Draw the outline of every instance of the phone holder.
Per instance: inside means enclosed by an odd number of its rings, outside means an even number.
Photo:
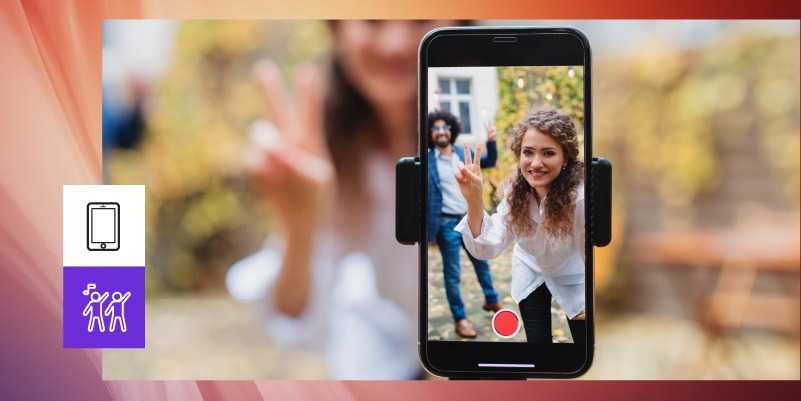
[[[398,160],[396,164],[396,217],[395,232],[396,240],[402,244],[407,245],[413,245],[421,241],[420,236],[420,221],[422,206],[421,185],[420,181],[421,165],[419,157],[405,157]]]
[[[423,205],[421,182],[421,163],[419,157],[403,157],[396,164],[396,220],[395,233],[397,241],[405,245],[412,245],[423,242],[421,238],[421,213]],[[603,247],[609,244],[611,240],[612,179],[612,167],[610,162],[605,158],[593,157],[590,172],[591,176],[589,181],[590,189],[589,209],[590,213],[589,236],[594,246]]]

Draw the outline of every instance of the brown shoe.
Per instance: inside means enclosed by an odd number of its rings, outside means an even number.
[[[467,319],[463,319],[455,323],[455,329],[458,334],[462,337],[469,338],[474,338],[478,335],[476,331],[468,321]]]
[[[497,312],[504,308],[503,307],[502,305],[500,302],[497,303],[491,305],[486,303],[481,307],[486,311]]]

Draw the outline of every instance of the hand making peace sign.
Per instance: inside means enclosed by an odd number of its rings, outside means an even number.
[[[455,177],[460,187],[462,193],[468,204],[479,204],[483,205],[483,182],[480,164],[482,148],[480,142],[476,144],[475,154],[472,158],[468,144],[464,144],[465,165],[459,161]]]
[[[335,173],[333,164],[325,142],[323,127],[322,83],[320,74],[316,67],[309,64],[302,64],[295,69],[295,92],[293,100],[288,94],[278,67],[273,61],[262,60],[254,65],[253,72],[264,98],[268,113],[272,118],[274,125],[266,122],[254,124],[250,134],[251,143],[246,152],[246,162],[248,169],[269,200],[274,203],[289,229],[300,228],[312,229],[318,226],[325,205],[333,202]]]
[[[487,142],[491,142],[496,140],[497,132],[495,127],[493,123],[489,120],[485,120],[483,123],[487,133]]]

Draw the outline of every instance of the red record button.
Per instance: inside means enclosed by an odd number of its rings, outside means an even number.
[[[493,330],[496,335],[502,338],[510,338],[515,336],[520,331],[520,322],[521,320],[519,316],[515,311],[508,309],[502,309],[493,316],[492,325]]]

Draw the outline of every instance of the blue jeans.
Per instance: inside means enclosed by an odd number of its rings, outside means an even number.
[[[466,318],[464,305],[461,299],[459,286],[460,282],[459,248],[464,246],[461,233],[454,231],[453,228],[459,223],[460,219],[456,218],[443,217],[436,237],[436,241],[442,256],[445,288],[452,315],[455,322]],[[498,293],[494,290],[488,262],[484,260],[480,260],[475,258],[467,252],[475,270],[479,282],[483,290],[486,303],[491,305],[498,303]]]

